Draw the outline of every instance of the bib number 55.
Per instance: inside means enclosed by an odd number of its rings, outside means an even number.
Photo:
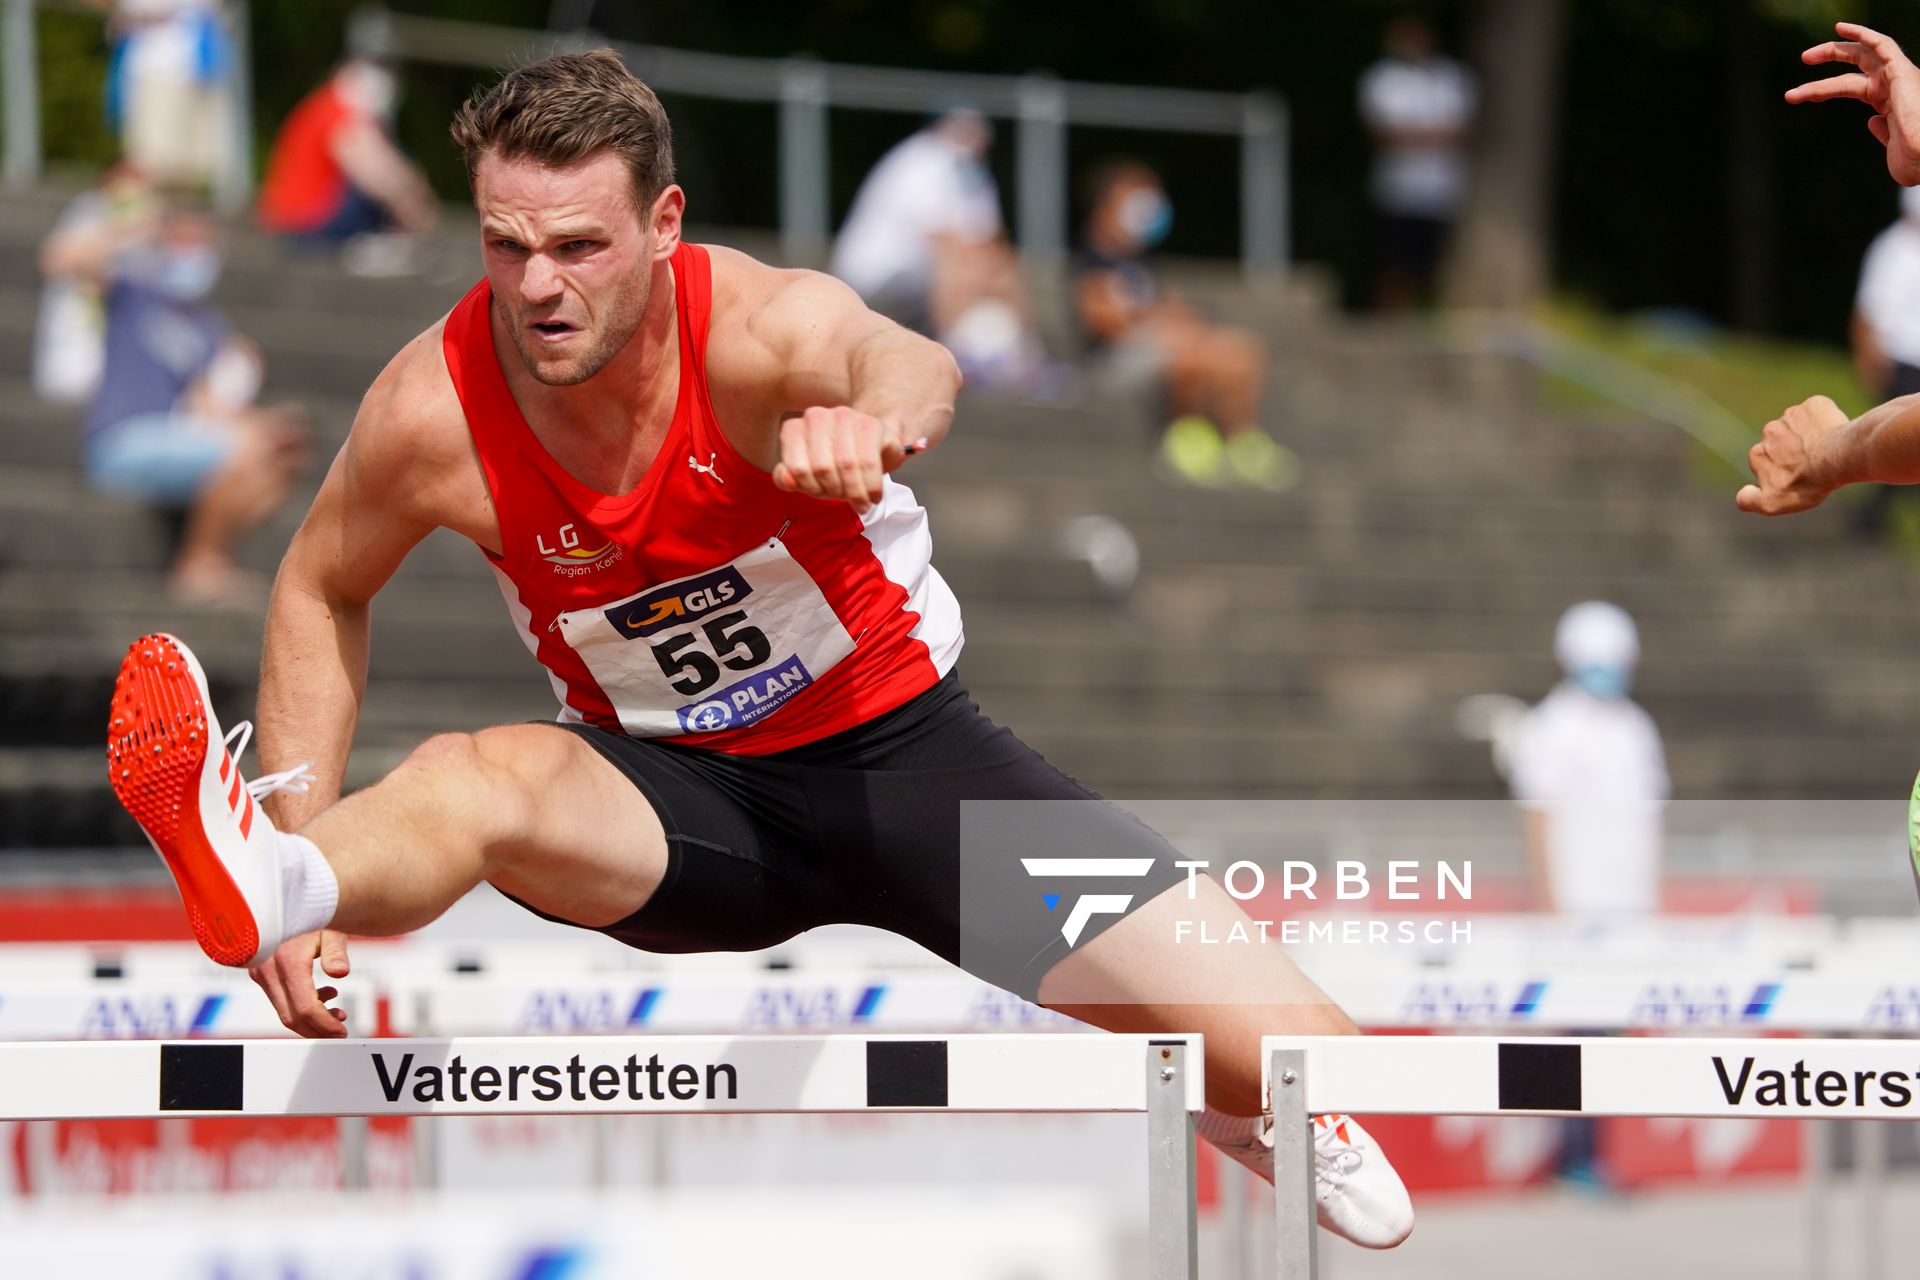
[[[736,672],[749,671],[767,662],[771,656],[771,646],[763,630],[748,624],[745,610],[737,610],[707,619],[696,631],[678,632],[650,645],[651,652],[670,685],[679,693],[690,696],[700,694],[720,682],[723,667]]]

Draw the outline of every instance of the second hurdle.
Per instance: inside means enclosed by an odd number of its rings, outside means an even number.
[[[1312,1117],[1334,1113],[1493,1116],[1508,1115],[1911,1120],[1920,1115],[1920,1041],[1895,1039],[1525,1038],[1384,1035],[1348,1037],[1267,1037],[1263,1039],[1264,1093],[1274,1120],[1277,1275],[1283,1280],[1307,1280],[1317,1274]]]

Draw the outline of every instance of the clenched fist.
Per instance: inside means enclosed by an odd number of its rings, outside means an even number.
[[[884,476],[897,468],[914,449],[901,440],[899,424],[843,407],[810,407],[798,416],[785,419],[780,427],[780,460],[772,474],[775,485],[783,489],[824,499],[848,501],[862,515],[881,499]]]
[[[1748,458],[1756,483],[1744,486],[1735,497],[1741,510],[1770,516],[1795,513],[1817,507],[1838,485],[1829,476],[1831,469],[1820,465],[1835,434],[1849,424],[1849,418],[1829,397],[1819,394],[1786,410],[1781,417],[1766,424],[1760,441],[1750,449]]]

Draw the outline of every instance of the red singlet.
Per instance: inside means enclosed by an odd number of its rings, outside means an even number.
[[[925,513],[908,488],[888,478],[882,501],[863,518],[845,503],[781,492],[769,475],[737,455],[717,423],[707,390],[704,357],[712,294],[709,256],[703,247],[683,243],[671,259],[678,315],[680,382],[672,425],[649,471],[629,494],[605,496],[572,477],[539,443],[513,400],[490,335],[490,287],[480,282],[448,315],[443,349],[497,512],[504,555],[488,554],[521,637],[549,673],[562,703],[560,717],[644,737],[683,736],[686,743],[752,756],[788,749],[855,727],[931,687],[953,666],[963,642],[957,601],[930,563],[931,541]]]

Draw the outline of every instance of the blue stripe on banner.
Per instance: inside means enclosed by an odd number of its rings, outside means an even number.
[[[1530,1015],[1535,1012],[1548,985],[1545,981],[1535,981],[1525,984],[1519,997],[1511,1008],[1511,1014],[1517,1016]]]
[[[515,1280],[563,1280],[580,1273],[586,1258],[585,1249],[579,1246],[557,1246],[537,1249],[531,1252],[515,1275]]]
[[[865,988],[852,1014],[852,1021],[866,1021],[872,1017],[888,989],[883,983]]]
[[[1764,1018],[1769,1012],[1781,989],[1782,984],[1775,982],[1759,984],[1755,990],[1752,997],[1744,1009],[1742,1016],[1746,1018]]]
[[[632,1008],[627,1020],[629,1026],[644,1025],[648,1020],[662,992],[660,988],[648,987],[641,991]]]
[[[227,998],[224,994],[216,994],[207,997],[202,1001],[191,1023],[191,1032],[200,1033],[210,1030],[224,1008]]]

